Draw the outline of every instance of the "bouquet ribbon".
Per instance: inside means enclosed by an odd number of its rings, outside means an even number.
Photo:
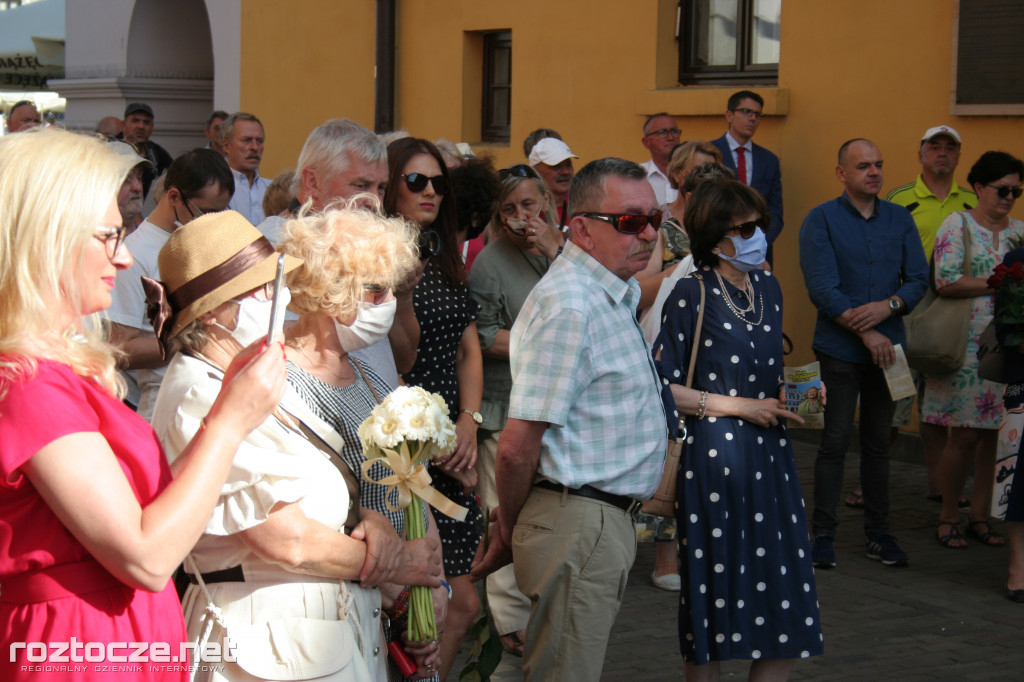
[[[466,508],[455,503],[431,486],[432,479],[423,463],[412,466],[406,443],[402,442],[402,453],[393,450],[381,448],[385,456],[366,460],[360,465],[363,480],[387,486],[386,506],[392,511],[404,510],[412,501],[412,495],[415,494],[439,511],[450,517],[463,522],[468,512]],[[376,480],[369,475],[369,470],[377,461],[395,473]],[[393,505],[390,499],[392,490],[398,490],[398,505]]]

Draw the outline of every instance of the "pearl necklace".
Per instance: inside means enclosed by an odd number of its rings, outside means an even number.
[[[755,326],[759,326],[763,319],[764,308],[763,304],[763,300],[760,294],[757,295],[758,299],[759,316],[756,322],[749,320],[744,317],[745,314],[754,312],[754,289],[749,274],[745,275],[745,286],[748,299],[748,303],[746,307],[742,309],[738,307],[728,294],[724,281],[717,269],[714,272],[720,287],[721,294],[729,310],[739,319],[746,324]]]

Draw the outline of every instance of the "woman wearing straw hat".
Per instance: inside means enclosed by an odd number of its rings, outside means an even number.
[[[231,472],[212,515],[185,565],[192,582],[183,601],[190,638],[200,646],[215,643],[234,652],[234,661],[208,674],[210,679],[285,679],[384,680],[384,652],[380,636],[380,592],[373,587],[384,581],[438,586],[441,574],[436,539],[402,543],[384,517],[364,510],[360,520],[349,518],[349,499],[344,478],[328,453],[305,436],[295,421],[280,409],[258,426],[238,448]],[[153,424],[175,466],[189,437],[204,429],[203,418],[223,379],[224,369],[237,352],[264,337],[269,326],[277,257],[270,243],[242,215],[228,211],[202,216],[176,231],[161,251],[158,261],[164,284],[148,283],[151,305],[160,311],[153,325],[161,342],[181,348],[170,364],[155,407]],[[285,271],[292,271],[302,262],[286,255]],[[277,293],[282,307],[290,301],[287,288]]]
[[[120,389],[113,348],[101,338],[96,314],[109,306],[115,275],[132,263],[115,198],[134,161],[118,155],[100,140],[56,130],[41,130],[0,138],[0,358],[0,584],[0,640],[12,644],[11,655],[0,656],[0,680],[36,679],[40,646],[47,660],[61,660],[60,643],[84,645],[85,659],[74,662],[78,680],[125,679],[122,672],[112,672],[108,654],[119,657],[140,653],[117,646],[130,642],[161,643],[177,657],[186,632],[170,576],[199,536],[216,502],[238,444],[274,409],[286,384],[282,347],[246,350],[229,367],[230,380],[208,399],[204,431],[181,445],[185,452],[173,478],[152,429],[118,399]],[[139,680],[186,680],[188,667],[139,664],[130,677]]]

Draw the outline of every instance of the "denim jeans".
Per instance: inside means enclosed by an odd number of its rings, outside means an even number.
[[[812,518],[813,535],[835,536],[838,523],[836,511],[842,493],[845,456],[851,444],[858,394],[860,398],[859,434],[861,450],[860,475],[863,492],[865,533],[868,539],[889,531],[889,452],[891,427],[895,408],[882,370],[872,363],[851,363],[818,352],[822,378],[827,390],[827,403],[825,411],[825,425],[815,464],[814,508]]]

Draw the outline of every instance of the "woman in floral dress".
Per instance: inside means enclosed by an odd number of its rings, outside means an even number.
[[[986,281],[1011,247],[1010,240],[1024,236],[1024,223],[1008,216],[1021,192],[1024,163],[1007,153],[985,152],[971,169],[967,180],[978,196],[978,205],[970,210],[950,215],[939,228],[934,248],[935,284],[941,296],[972,298],[971,319],[965,362],[957,372],[927,378],[921,417],[924,422],[952,427],[950,438],[941,456],[938,472],[943,501],[937,531],[937,539],[945,547],[955,549],[965,548],[967,543],[960,530],[959,493],[963,490],[969,458],[975,457],[975,475],[966,533],[991,546],[1002,546],[1005,540],[993,530],[988,520],[991,497],[995,451],[1004,386],[978,377],[978,337],[993,318],[994,304],[993,292]],[[965,243],[969,243],[970,261],[968,271],[964,268]]]

